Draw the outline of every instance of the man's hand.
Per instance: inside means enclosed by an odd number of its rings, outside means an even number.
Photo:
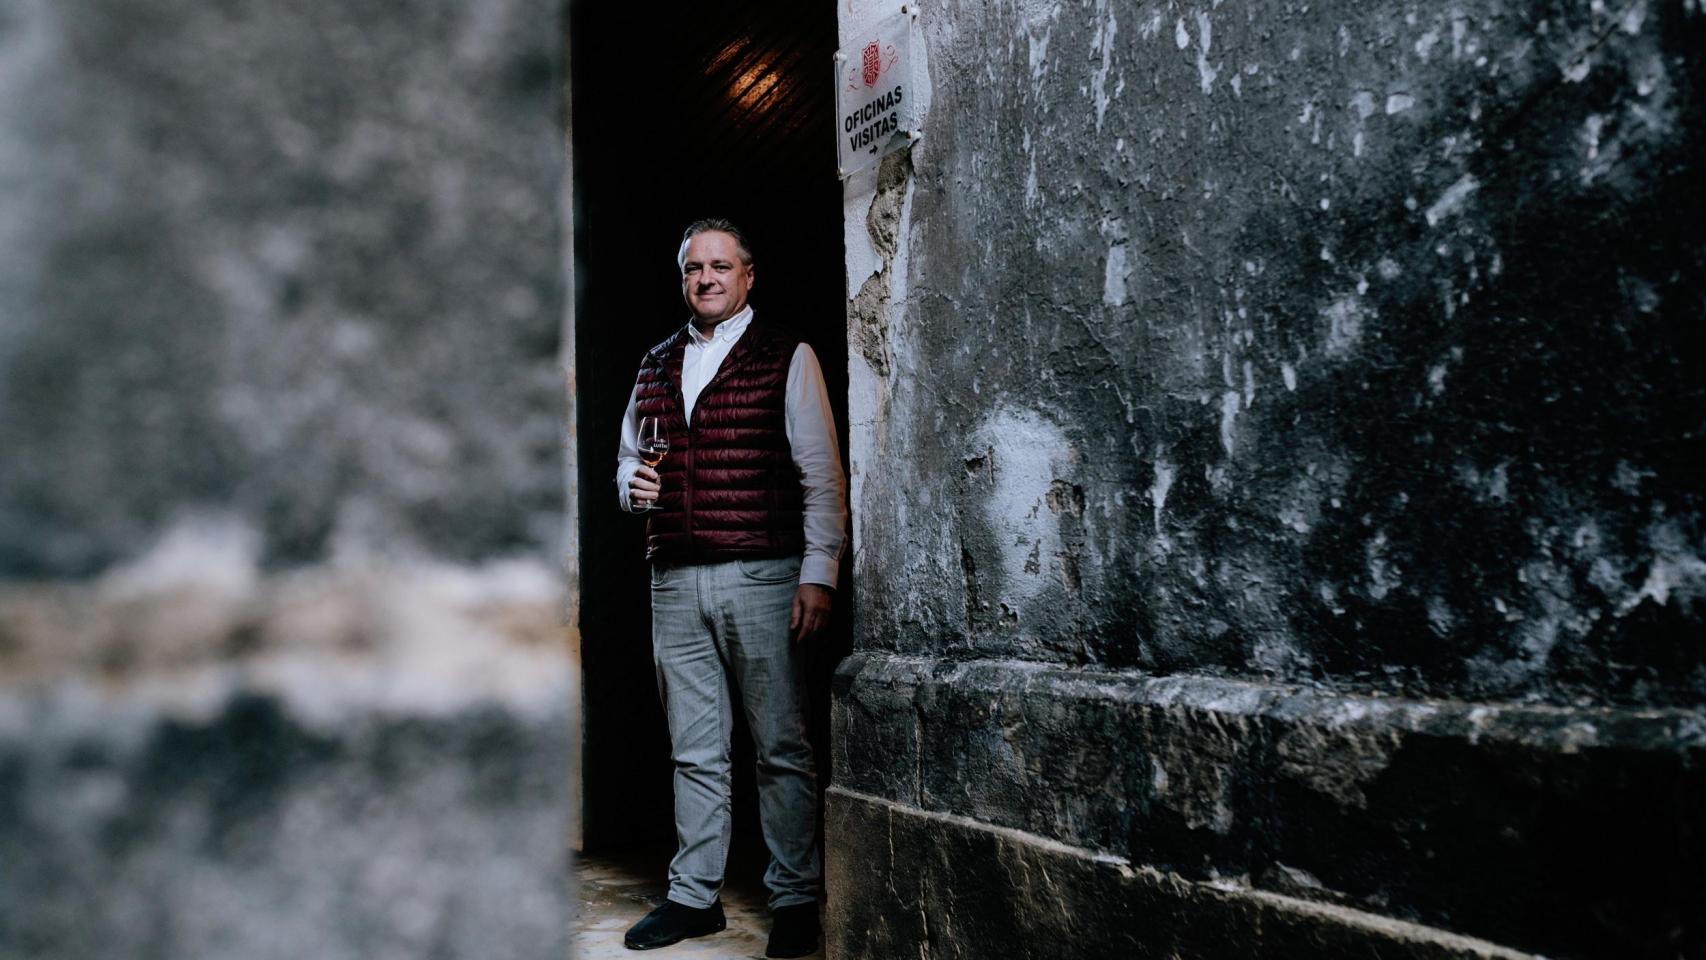
[[[630,479],[628,495],[631,509],[640,509],[641,504],[652,504],[658,499],[660,489],[659,476],[655,470],[650,467],[640,465]]]
[[[828,626],[833,600],[832,591],[819,584],[805,583],[798,586],[793,602],[789,625],[792,642],[801,643],[812,639]]]

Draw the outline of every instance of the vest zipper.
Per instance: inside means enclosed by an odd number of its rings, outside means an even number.
[[[683,531],[686,537],[686,545],[689,565],[697,562],[697,539],[693,523],[694,467],[694,461],[697,444],[696,439],[696,425],[689,415],[684,402],[684,394],[678,393],[676,399],[678,408],[682,413],[688,429],[687,458],[683,471]]]

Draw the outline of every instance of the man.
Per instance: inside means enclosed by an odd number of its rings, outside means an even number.
[[[701,220],[687,227],[678,255],[683,295],[692,315],[688,324],[645,354],[623,422],[617,482],[622,509],[647,514],[647,557],[651,561],[653,648],[659,687],[670,727],[678,850],[670,865],[669,899],[627,932],[626,947],[646,950],[725,929],[720,892],[731,830],[731,688],[738,696],[754,738],[762,829],[771,855],[765,878],[774,921],[767,957],[800,957],[816,951],[820,930],[817,901],[821,870],[817,845],[815,765],[804,722],[804,649],[828,622],[846,538],[845,485],[829,402],[820,367],[811,348],[755,322],[746,298],[755,278],[751,247],[739,229],[725,220]],[[669,450],[655,470],[639,461],[638,429],[641,417],[661,417],[668,432]]]

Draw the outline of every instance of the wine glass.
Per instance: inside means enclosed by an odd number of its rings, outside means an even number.
[[[662,418],[647,416],[640,419],[637,444],[640,459],[646,466],[654,468],[664,459],[669,447],[669,437]],[[636,506],[638,510],[655,510],[658,504],[654,501],[640,501]]]

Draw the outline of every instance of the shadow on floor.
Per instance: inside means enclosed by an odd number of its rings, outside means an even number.
[[[573,956],[578,960],[632,960],[639,957],[687,957],[712,960],[763,960],[770,927],[767,893],[761,881],[764,864],[761,847],[755,852],[743,849],[744,845],[734,844],[722,898],[729,928],[715,935],[687,940],[669,947],[642,953],[626,949],[621,942],[627,929],[664,900],[667,892],[667,865],[673,851],[668,848],[639,848],[603,856],[576,856],[574,868],[577,885],[577,912]],[[810,956],[822,958],[822,950]]]

